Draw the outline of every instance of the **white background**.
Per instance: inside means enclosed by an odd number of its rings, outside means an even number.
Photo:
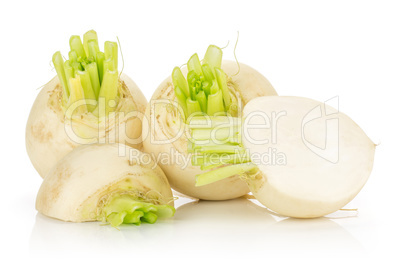
[[[396,260],[401,257],[401,209],[402,189],[401,152],[402,26],[401,1],[248,1],[143,1],[138,2],[102,1],[25,1],[2,1],[0,8],[1,39],[0,43],[1,169],[0,196],[1,210],[0,220],[1,254],[7,260],[22,256],[34,259],[54,259],[97,260],[126,257],[135,260],[220,258],[224,260],[261,258],[265,260],[326,259]],[[190,201],[182,198],[176,202],[179,207],[175,218],[152,225],[125,228],[120,231],[97,223],[73,224],[53,220],[37,214],[34,207],[35,197],[42,180],[33,168],[25,151],[25,123],[39,87],[56,75],[50,63],[52,54],[58,50],[67,56],[69,35],[85,33],[89,29],[96,29],[101,41],[120,39],[125,61],[124,72],[134,79],[149,99],[160,82],[171,73],[172,67],[185,63],[194,52],[204,53],[209,43],[224,47],[229,39],[231,44],[224,51],[224,59],[233,59],[233,49],[238,30],[240,35],[236,53],[239,61],[252,66],[268,78],[280,95],[304,96],[323,101],[339,95],[340,108],[359,124],[378,146],[372,175],[363,190],[347,207],[359,208],[359,212],[338,212],[326,218],[311,220],[286,219],[272,215],[266,210],[245,199],[223,202],[207,202],[185,204]]]

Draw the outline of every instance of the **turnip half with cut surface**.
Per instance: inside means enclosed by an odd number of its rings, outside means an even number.
[[[151,159],[148,155],[122,144],[105,145],[93,144],[91,145],[84,145],[76,148],[59,161],[44,179],[36,199],[36,209],[41,213],[47,216],[65,221],[77,222],[96,221],[104,221],[110,223],[113,227],[122,224],[133,224],[138,225],[142,222],[153,223],[160,217],[171,217],[175,212],[172,193],[169,183],[163,172]]]
[[[358,125],[349,117],[326,104],[308,98],[271,96],[256,98],[248,103],[243,110],[241,143],[237,144],[247,153],[242,163],[229,166],[219,166],[208,173],[202,174],[197,177],[197,185],[201,186],[229,176],[238,174],[246,181],[251,191],[258,200],[267,207],[280,214],[292,217],[305,218],[319,217],[333,212],[343,207],[355,197],[365,184],[372,170],[376,145],[372,142]],[[200,152],[204,156],[211,153]]]

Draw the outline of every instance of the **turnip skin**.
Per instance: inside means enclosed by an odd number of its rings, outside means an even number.
[[[356,123],[346,115],[325,104],[310,99],[299,97],[263,97],[254,99],[244,107],[243,119],[257,111],[262,112],[269,116],[274,112],[286,111],[286,115],[279,119],[277,125],[277,144],[255,145],[243,136],[243,145],[249,149],[251,154],[265,152],[269,146],[286,155],[287,161],[286,165],[268,165],[255,163],[260,170],[259,175],[247,179],[250,189],[255,197],[263,204],[274,211],[287,216],[299,218],[311,218],[323,216],[338,210],[344,206],[356,196],[369,178],[373,166],[375,149],[376,146]],[[303,118],[318,106],[322,109],[323,116],[304,124],[304,137],[313,144],[323,144],[325,136],[326,120],[337,119],[339,123],[339,156],[338,161],[330,161],[316,154],[303,143],[302,130]],[[271,138],[272,130],[268,129],[251,130],[250,136]],[[332,156],[337,152],[335,148],[327,156]]]
[[[102,202],[110,196],[124,194],[141,195],[149,202],[159,205],[168,204],[174,206],[172,193],[168,181],[163,172],[153,161],[143,162],[130,161],[130,150],[136,150],[122,144],[105,145],[93,144],[77,147],[58,162],[44,179],[36,199],[36,209],[41,213],[47,216],[65,221],[77,222],[94,221],[100,220]],[[125,156],[119,156],[118,150],[125,152]],[[137,156],[140,151],[136,151]]]
[[[144,150],[149,153],[154,155],[155,158],[162,154],[169,155],[173,152],[177,152],[185,158],[188,156],[187,147],[188,139],[184,134],[178,139],[173,142],[164,145],[156,144],[152,144],[151,139],[166,140],[175,135],[180,127],[184,123],[177,110],[168,110],[172,112],[168,114],[166,106],[160,109],[160,113],[155,113],[155,111],[150,109],[154,101],[167,99],[166,100],[177,101],[174,92],[171,77],[163,81],[153,95],[146,109],[145,116],[148,124],[144,124],[142,133],[143,137]],[[225,200],[239,197],[249,192],[246,184],[237,177],[231,177],[221,181],[201,187],[195,187],[195,176],[203,172],[198,166],[187,165],[174,163],[164,164],[159,162],[160,166],[164,171],[171,185],[175,190],[192,197],[207,200]],[[231,79],[228,83],[231,93],[240,97],[240,107],[256,97],[272,95],[278,95],[267,79],[254,69],[244,64],[240,64],[240,72],[236,75],[239,69],[237,63],[232,61],[222,61],[222,69]],[[151,121],[155,121],[156,123],[152,130],[150,127]],[[187,75],[187,70],[183,69],[183,74]],[[175,120],[176,124],[172,124],[173,120]],[[168,127],[166,123],[170,123]]]
[[[56,163],[59,160],[74,148],[83,144],[99,142],[97,139],[91,141],[82,139],[77,140],[73,140],[66,134],[64,114],[64,110],[61,106],[61,88],[58,77],[56,76],[42,88],[33,105],[29,116],[26,128],[26,149],[33,165],[42,178],[44,177]],[[100,141],[104,140],[112,143],[115,142],[124,143],[138,149],[142,149],[142,142],[131,143],[127,137],[136,138],[141,136],[142,124],[141,118],[133,118],[125,120],[120,119],[119,124],[115,124],[111,119],[112,127],[108,129],[98,125],[98,118],[89,113],[83,116],[82,122],[75,125],[84,132],[87,137],[100,137]],[[120,104],[121,110],[127,113],[133,111],[137,111],[141,114],[144,113],[147,103],[146,99],[135,83],[126,75],[122,74],[121,79],[127,87],[127,91],[131,97],[127,97],[124,103]],[[116,125],[118,125],[118,137],[116,140]]]

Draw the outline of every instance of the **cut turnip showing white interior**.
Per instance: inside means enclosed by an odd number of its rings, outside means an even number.
[[[283,162],[272,162],[275,154],[271,154],[271,163],[268,165],[263,162],[255,162],[261,172],[262,180],[256,183],[250,180],[250,188],[257,199],[269,208],[284,215],[295,217],[316,217],[328,214],[341,208],[354,198],[362,188],[370,175],[374,159],[375,145],[355,122],[346,115],[327,105],[310,99],[297,97],[265,97],[255,99],[247,104],[243,112],[243,118],[251,124],[244,124],[244,134],[242,138],[245,148],[250,149],[250,155],[256,154],[260,155],[276,149],[276,161],[283,154]],[[268,116],[271,120],[271,128],[254,129],[253,124],[263,124],[265,119],[260,116],[255,116],[258,111]],[[268,144],[259,145],[253,140],[260,140],[269,138]],[[277,122],[272,125],[275,113]]]
[[[65,221],[77,222],[94,221],[102,221],[107,222],[114,226],[118,226],[123,223],[138,225],[142,222],[153,223],[160,217],[171,217],[175,213],[172,192],[167,179],[161,169],[146,154],[122,144],[104,145],[92,144],[94,145],[84,145],[76,148],[57,163],[44,179],[36,199],[36,209],[44,215]]]
[[[365,184],[371,172],[374,159],[375,145],[352,119],[327,104],[306,98],[298,97],[288,97],[269,96],[252,99],[245,107],[243,111],[242,141],[241,145],[248,154],[249,162],[215,169],[208,173],[198,176],[197,185],[207,184],[215,180],[237,174],[244,178],[255,197],[267,207],[280,214],[292,217],[305,218],[319,217],[333,212],[343,207],[355,197]]]

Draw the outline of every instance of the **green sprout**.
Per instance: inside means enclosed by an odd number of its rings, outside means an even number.
[[[202,186],[232,176],[245,173],[254,174],[258,169],[251,161],[250,157],[244,148],[241,141],[241,118],[225,116],[207,116],[200,116],[192,117],[189,121],[188,127],[190,131],[191,135],[188,146],[188,152],[192,153],[192,165],[196,166],[200,166],[201,170],[205,170],[214,169],[196,176],[196,186]]]
[[[139,225],[143,222],[152,224],[156,222],[158,218],[165,218],[172,217],[175,212],[175,208],[169,205],[156,205],[149,203],[140,201],[135,199],[129,195],[119,195],[111,200],[103,207],[102,211],[102,220],[108,222],[111,226],[116,227],[122,224],[130,224]]]
[[[186,118],[195,114],[206,114],[211,116],[218,115],[226,115],[226,113],[229,109],[231,104],[231,98],[227,84],[226,75],[221,68],[222,60],[222,51],[218,46],[210,45],[207,50],[201,63],[197,54],[193,54],[187,63],[188,72],[186,80],[179,67],[174,67],[172,74],[172,78],[175,94],[178,100],[178,102],[185,114]]]
[[[82,42],[80,36],[71,36],[69,41],[70,47],[68,58],[65,62],[60,52],[56,52],[53,56],[52,60],[62,87],[62,100],[64,105],[68,106],[79,100],[92,101],[86,102],[87,111],[91,112],[96,115],[99,115],[99,105],[105,108],[106,113],[114,110],[118,96],[119,83],[118,70],[118,46],[116,42],[107,41],[104,45],[104,53],[100,51],[99,47],[97,33],[93,30],[89,30],[83,37],[84,41]],[[94,101],[98,106],[94,106]],[[101,102],[105,105],[99,104]]]

